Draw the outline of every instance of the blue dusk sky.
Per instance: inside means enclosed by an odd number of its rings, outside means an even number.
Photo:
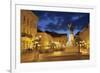
[[[68,25],[68,24],[72,24],[74,27],[74,32],[73,30],[74,34],[75,34],[80,31],[87,25],[89,24],[89,13],[85,13],[75,12],[60,12],[46,11],[32,11],[37,17],[38,15],[39,20],[37,26],[38,29],[44,32],[46,31],[51,32],[53,32],[59,34],[67,34],[68,35],[69,34]]]

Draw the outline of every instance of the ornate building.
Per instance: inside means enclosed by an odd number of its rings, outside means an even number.
[[[62,34],[52,33],[54,32],[50,33],[52,32],[47,32],[52,38],[51,42],[55,44],[56,45],[55,49],[58,50],[56,49],[60,50],[64,48],[66,49],[66,44],[68,40],[67,35],[68,34]]]
[[[81,38],[80,44],[80,48],[81,46],[80,50],[82,53],[83,54],[89,54],[90,46],[90,36],[89,29],[89,25],[87,26],[85,26],[79,34],[80,40]]]
[[[88,26],[84,28],[83,29],[79,34],[80,38],[88,43],[89,43],[89,39],[90,41],[89,36],[89,26]]]
[[[35,36],[37,32],[37,26],[38,18],[32,11],[28,10],[21,10],[21,52],[22,52],[26,49],[31,48],[32,40],[34,40]]]
[[[39,42],[40,42],[41,46],[40,44],[41,48],[42,49],[49,49],[50,42],[53,40],[51,36],[48,34],[44,32],[38,32],[36,35],[36,36],[41,38]]]

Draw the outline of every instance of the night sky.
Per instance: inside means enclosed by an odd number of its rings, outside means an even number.
[[[71,23],[74,27],[74,34],[75,34],[80,31],[83,29],[81,28],[83,28],[87,25],[89,24],[89,13],[82,13],[76,12],[78,13],[74,12],[60,12],[46,11],[31,11],[34,13],[38,16],[39,20],[37,25],[38,29],[44,32],[45,31],[53,32],[59,34],[67,34],[68,36],[69,33],[68,28],[68,24],[70,24]]]

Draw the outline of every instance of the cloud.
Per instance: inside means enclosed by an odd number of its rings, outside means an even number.
[[[75,26],[74,31],[75,34],[81,30],[83,26],[88,24],[89,22],[89,13],[78,13],[64,12],[57,12],[43,11],[35,11],[36,15],[39,17],[38,28],[39,29],[42,31],[56,32],[57,33],[62,34],[66,34],[64,33],[69,34],[68,27],[67,27],[69,23],[71,23]]]

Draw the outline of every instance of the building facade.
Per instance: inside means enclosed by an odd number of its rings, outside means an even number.
[[[84,27],[80,33],[79,34],[80,40],[81,38],[80,44],[80,48],[81,46],[80,50],[82,54],[88,54],[89,56],[90,44],[90,36],[89,29],[89,25],[85,27]]]
[[[89,30],[89,26],[88,26],[84,28],[83,29],[79,34],[80,38],[88,43],[89,43],[90,38],[89,40],[89,33],[90,35]]]
[[[51,36],[48,34],[44,32],[38,32],[36,36],[39,37],[41,37],[40,41],[39,41],[41,45],[40,44],[41,48],[42,49],[49,49],[50,42],[53,40]]]
[[[21,10],[21,49],[22,51],[26,49],[31,48],[32,40],[34,40],[35,36],[37,32],[37,26],[38,18],[32,11],[28,10]]]

